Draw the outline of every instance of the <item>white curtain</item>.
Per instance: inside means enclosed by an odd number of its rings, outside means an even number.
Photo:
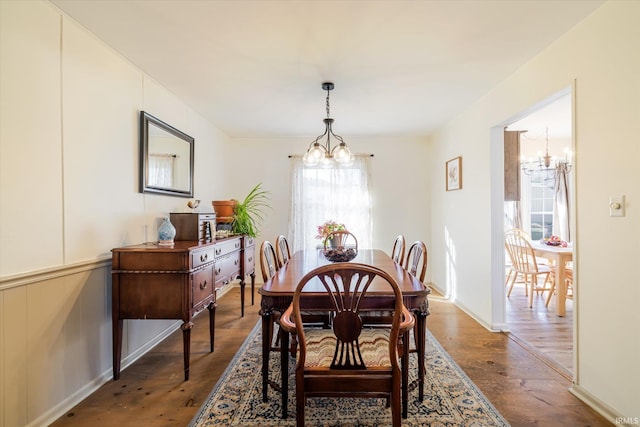
[[[305,167],[300,156],[291,157],[291,198],[289,232],[293,251],[314,248],[322,243],[320,239],[316,239],[317,227],[326,221],[331,220],[345,224],[346,228],[357,237],[359,249],[372,248],[372,228],[369,165],[370,155],[357,155],[351,166],[315,167]]]
[[[158,154],[150,153],[149,158],[148,183],[154,187],[169,188],[174,188],[174,167],[176,156],[169,154]]]
[[[505,219],[504,221],[505,231],[514,228],[519,229],[523,228],[521,216],[520,205],[520,201],[505,201]]]
[[[567,242],[571,241],[569,214],[569,197],[568,193],[569,189],[567,166],[565,162],[559,162],[556,167],[555,180],[555,193],[553,211],[553,229],[552,233]]]

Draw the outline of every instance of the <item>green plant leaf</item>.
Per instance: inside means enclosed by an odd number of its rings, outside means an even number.
[[[269,192],[261,188],[262,183],[259,183],[252,189],[242,202],[238,202],[235,208],[232,230],[235,233],[248,235],[252,237],[256,237],[263,222],[266,216],[266,209],[271,209]]]

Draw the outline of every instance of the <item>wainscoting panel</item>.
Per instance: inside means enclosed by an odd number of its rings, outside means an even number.
[[[110,259],[106,259],[0,280],[0,427],[47,425],[112,378],[111,267]],[[122,366],[126,367],[179,327],[180,323],[173,320],[125,321],[123,341]]]

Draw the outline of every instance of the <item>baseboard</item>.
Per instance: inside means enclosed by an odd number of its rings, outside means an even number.
[[[623,416],[619,414],[612,408],[597,398],[592,395],[577,384],[573,384],[569,389],[570,392],[579,399],[604,417],[613,424],[617,426],[636,426],[640,425],[640,418],[637,414],[632,417],[630,416]]]
[[[479,324],[488,330],[492,332],[502,332],[509,329],[506,324],[497,324],[491,325],[480,319],[476,316],[474,312],[467,307],[458,300],[456,299],[450,299],[446,292],[442,290],[432,283],[426,284],[431,288],[436,290],[442,297],[455,305]]]

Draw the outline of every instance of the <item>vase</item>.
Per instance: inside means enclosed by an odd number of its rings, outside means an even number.
[[[169,217],[166,217],[163,222],[158,229],[158,245],[163,246],[172,246],[174,243],[174,239],[176,235],[176,229],[170,221]]]

